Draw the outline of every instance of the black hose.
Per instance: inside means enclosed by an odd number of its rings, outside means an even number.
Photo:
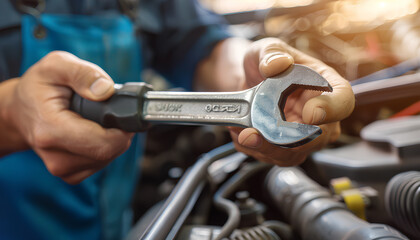
[[[385,205],[388,212],[392,217],[393,221],[402,229],[407,233],[417,238],[420,236],[420,171],[410,171],[401,173],[393,177],[387,184],[385,195]]]
[[[329,194],[328,191],[312,180],[300,170],[296,168],[284,168],[274,167],[267,176],[266,181],[266,187],[275,204],[279,209],[286,219],[288,219],[294,229],[299,233],[303,240],[336,240],[336,239],[349,240],[395,239],[408,240],[408,238],[396,230],[387,225],[379,224],[372,224],[358,218],[347,209],[344,204],[340,203]]]
[[[252,164],[247,165],[220,187],[213,198],[215,206],[227,213],[228,217],[227,221],[222,228],[219,234],[214,240],[220,240],[223,238],[229,237],[235,229],[239,226],[240,220],[240,212],[238,206],[233,202],[226,198],[235,192],[235,190],[245,181],[251,176],[260,171],[264,169],[267,169],[272,166],[267,164],[261,163],[256,163]]]
[[[203,155],[186,173],[178,183],[155,218],[144,233],[139,239],[160,240],[168,238],[169,233],[173,234],[173,233],[178,231],[179,229],[172,230],[178,219],[181,215],[185,211],[187,204],[191,204],[190,200],[191,196],[195,193],[198,186],[201,185],[207,176],[207,169],[210,164],[219,159],[227,156],[235,152],[236,152],[233,143],[229,143],[213,150]],[[176,225],[180,227],[180,224]]]

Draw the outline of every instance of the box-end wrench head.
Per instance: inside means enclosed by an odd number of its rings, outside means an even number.
[[[329,84],[323,77],[313,70],[305,66],[301,65],[295,64],[284,72],[272,78],[267,79],[257,86],[251,106],[251,119],[252,127],[256,128],[268,142],[285,147],[294,147],[302,145],[318,137],[322,132],[321,128],[317,126],[293,122],[287,122],[284,112],[283,112],[287,97],[296,89],[301,88],[309,90],[326,91],[331,92],[332,88]]]

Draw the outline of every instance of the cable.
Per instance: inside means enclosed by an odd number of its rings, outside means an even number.
[[[268,168],[272,166],[264,163],[255,163],[247,165],[225,183],[219,189],[215,194],[214,198],[213,198],[215,206],[227,213],[228,217],[227,221],[222,228],[219,234],[214,240],[220,240],[224,238],[229,237],[235,229],[239,226],[240,220],[240,212],[238,206],[227,198],[229,195],[233,194],[236,189],[246,180],[251,176],[253,176],[255,173]]]

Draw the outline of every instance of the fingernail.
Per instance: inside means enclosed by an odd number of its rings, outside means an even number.
[[[113,82],[110,80],[102,77],[98,79],[91,85],[90,89],[91,91],[94,95],[99,97],[103,95],[108,92],[111,87],[113,87]]]
[[[290,61],[292,61],[288,55],[279,53],[275,53],[271,54],[265,61],[265,64],[268,65],[275,60],[282,58],[285,59],[290,59]]]
[[[311,125],[312,124],[317,124],[322,123],[325,119],[326,115],[326,111],[322,108],[321,107],[317,107],[314,109],[312,121]]]
[[[256,133],[250,135],[241,143],[240,144],[246,147],[255,148],[259,147],[261,145],[262,141],[261,137],[257,134],[254,134]]]

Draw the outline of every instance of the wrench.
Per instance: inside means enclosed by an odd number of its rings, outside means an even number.
[[[256,86],[247,90],[234,92],[186,92],[152,91],[150,86],[143,83],[127,83],[123,85],[115,84],[116,93],[108,100],[101,103],[89,101],[75,94],[73,98],[71,108],[86,118],[99,123],[105,127],[115,127],[131,132],[144,131],[149,123],[153,122],[183,124],[203,124],[248,127],[256,128],[259,132],[268,142],[285,147],[294,147],[302,145],[314,139],[322,133],[321,129],[317,126],[291,122],[287,122],[283,110],[288,95],[298,88],[322,91],[332,91],[331,87],[325,79],[317,73],[306,66],[295,64],[279,75],[265,80]]]

